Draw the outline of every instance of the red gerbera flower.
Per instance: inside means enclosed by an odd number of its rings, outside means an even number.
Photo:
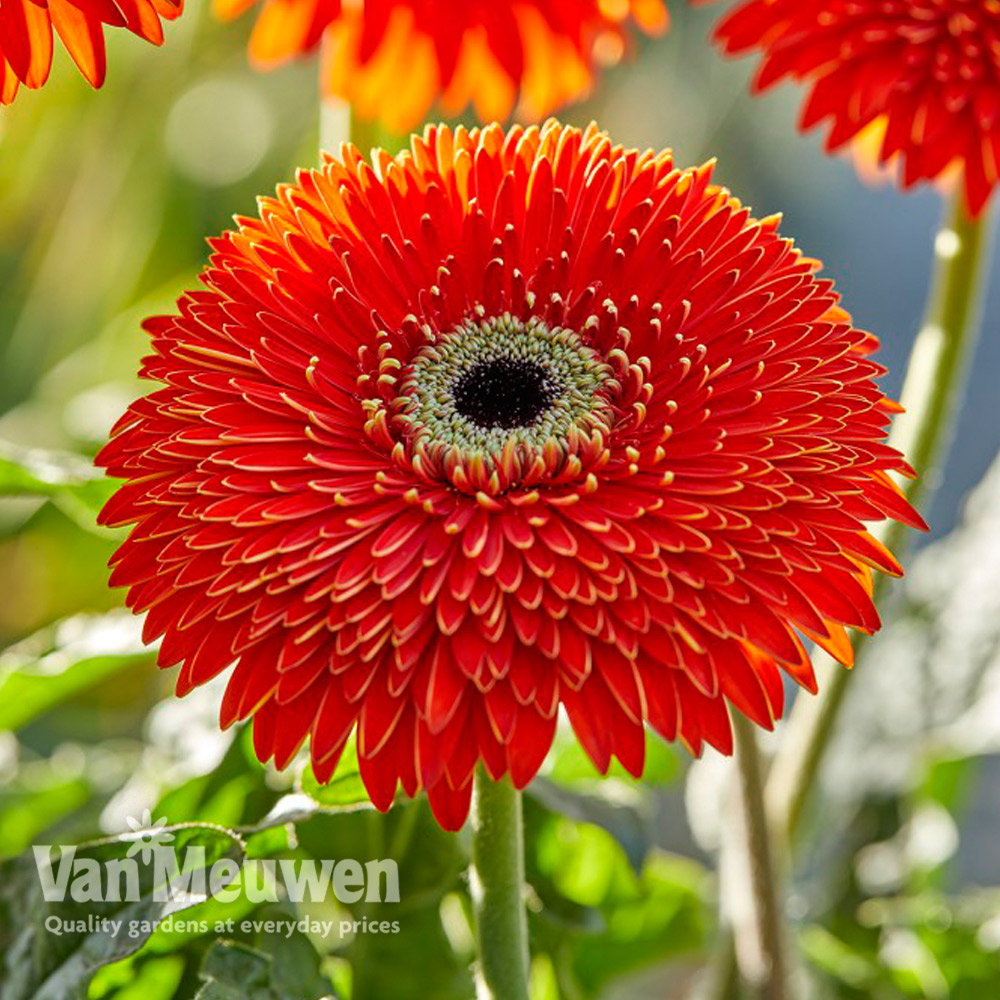
[[[828,149],[836,149],[863,133],[881,137],[880,161],[901,160],[903,186],[936,178],[952,165],[962,169],[968,206],[974,215],[982,210],[1000,174],[1000,0],[742,0],[715,32],[728,53],[759,51],[763,56],[754,87],[760,91],[787,77],[807,83],[811,91],[800,118],[803,130],[829,118]]]
[[[106,62],[103,26],[123,27],[158,46],[164,40],[160,17],[173,20],[182,12],[183,0],[40,0],[3,0],[0,10],[0,104],[12,103],[20,84],[33,89],[40,88],[48,79],[53,55],[53,28],[84,76],[95,87],[100,87],[105,80]]]
[[[366,118],[378,117],[399,132],[419,121],[438,97],[445,111],[456,114],[471,103],[482,120],[507,118],[520,94],[522,113],[538,119],[553,109],[583,95],[591,85],[595,60],[609,62],[620,56],[624,43],[623,25],[631,18],[650,33],[666,29],[667,13],[662,0],[514,0],[500,4],[493,0],[364,0],[363,4],[336,0],[266,0],[250,42],[251,59],[260,66],[270,66],[313,50],[325,35],[323,86],[329,94],[348,98],[355,112]],[[216,0],[216,8],[223,17],[234,17],[252,5],[256,0]]]
[[[727,701],[765,728],[782,712],[782,668],[809,690],[815,683],[802,634],[849,661],[846,626],[876,630],[869,566],[896,575],[899,565],[862,523],[891,517],[921,525],[888,474],[909,467],[883,440],[894,407],[875,386],[874,337],[854,328],[818,266],[711,180],[711,168],[676,169],[669,154],[623,150],[592,126],[584,133],[552,122],[542,129],[429,130],[394,160],[380,151],[370,166],[352,146],[261,203],[261,214],[215,240],[204,289],[183,296],[177,314],[148,321],[154,351],[142,373],[162,386],[130,407],[97,461],[127,481],[103,511],[102,523],[136,525],[114,558],[113,584],[129,586],[128,604],[146,615],[145,638],[163,637],[160,664],[180,664],[180,695],[236,662],[222,708],[223,726],[253,715],[256,752],[284,767],[309,736],[316,775],[326,781],[356,725],[362,777],[377,807],[424,787],[441,824],[455,829],[466,817],[475,763],[524,787],[544,761],[562,705],[586,752],[603,772],[614,755],[634,775],[643,769],[644,724],[698,752],[704,742],[731,751]]]

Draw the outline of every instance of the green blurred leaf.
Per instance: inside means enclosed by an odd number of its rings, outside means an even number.
[[[34,855],[23,855],[0,863],[0,951],[3,957],[3,974],[0,978],[0,1000],[85,1000],[89,983],[99,968],[121,960],[138,951],[164,918],[198,903],[198,895],[157,899],[156,889],[162,883],[151,856],[135,853],[134,836],[76,846],[72,859],[102,866],[110,861],[123,861],[131,848],[137,868],[138,900],[113,902],[104,891],[102,900],[76,901],[71,890],[81,876],[74,871],[64,899],[46,900]],[[193,870],[206,872],[223,857],[242,865],[244,854],[243,842],[235,834],[217,827],[194,824],[164,829],[174,837],[170,846],[183,858],[198,857],[185,853],[194,847],[204,851],[204,868]],[[64,865],[69,856],[60,854],[53,862],[51,877],[58,879],[60,859]]]
[[[652,848],[637,872],[616,837],[593,823],[581,822],[542,808],[532,799],[526,801],[526,867],[529,880],[543,907],[531,912],[532,935],[537,954],[550,954],[562,991],[576,997],[598,997],[609,983],[623,976],[680,954],[697,954],[705,948],[711,916],[711,878],[698,863]]]
[[[52,500],[68,515],[83,526],[96,530],[96,515],[118,485],[103,475],[87,458],[70,453],[54,452],[37,449],[21,449],[7,442],[0,442],[0,496],[39,496]]]
[[[301,779],[301,790],[325,808],[340,809],[372,808],[368,794],[361,777],[355,738],[352,733],[330,782],[321,784],[314,775],[311,765],[306,766]]]
[[[837,934],[815,924],[805,928],[800,936],[800,949],[814,969],[821,971],[836,988],[837,995],[862,1000],[872,997],[904,997],[910,1000],[979,1000],[1000,996],[1000,901],[997,890],[983,890],[951,898],[933,890],[911,895],[866,900],[856,912],[856,924]]]
[[[528,794],[548,809],[579,823],[588,823],[600,828],[617,842],[634,870],[641,871],[647,854],[653,845],[647,819],[643,814],[636,800],[615,801],[606,795],[577,792],[559,786],[545,779],[537,779],[528,786]]]
[[[263,929],[257,937],[257,946],[271,958],[271,982],[273,990],[284,1000],[311,1000],[315,998],[332,996],[334,992],[332,985],[320,971],[321,958],[307,936],[297,929],[290,934],[286,927],[279,931]],[[259,915],[264,921],[274,920],[276,925],[283,921],[297,920],[298,914],[272,906],[260,910]]]
[[[209,773],[196,776],[165,793],[155,807],[155,815],[165,817],[169,822],[176,823],[195,820],[230,827],[250,827],[258,817],[272,809],[278,797],[277,793],[267,785],[265,771],[253,753],[250,726],[245,726],[238,731],[218,765]]]
[[[333,985],[319,972],[320,958],[306,937],[296,932],[290,935],[267,935],[260,939],[257,947],[242,942],[218,941],[209,948],[203,960],[200,975],[205,984],[197,995],[197,1000],[317,1000],[335,996]],[[277,920],[292,919],[287,912],[268,911],[267,916]]]
[[[82,777],[64,778],[46,768],[42,782],[30,784],[17,779],[8,786],[0,786],[0,856],[16,855],[27,849],[38,834],[69,813],[87,803],[93,791],[88,782]]]
[[[53,630],[45,630],[5,652],[0,658],[0,729],[17,729],[46,711],[132,666],[151,659],[153,654],[141,641],[140,627],[136,619],[128,613],[116,611],[103,615],[80,615],[63,621]]]
[[[264,1000],[274,995],[269,988],[271,974],[271,960],[268,955],[248,945],[235,942],[217,942],[207,951],[201,972],[205,985],[198,993],[198,1000]]]
[[[170,1000],[175,994],[183,976],[186,964],[184,958],[178,955],[170,955],[148,960],[134,970],[128,970],[128,978],[121,982],[121,988],[112,992],[106,987],[99,984],[96,990],[92,981],[89,993],[90,1000],[99,1000],[106,995],[109,1000]],[[114,983],[109,978],[108,983]]]
[[[364,864],[371,860],[394,859],[398,865],[400,902],[344,904],[352,919],[378,925],[388,921],[389,933],[358,932],[340,952],[351,964],[353,985],[350,1000],[427,1000],[467,1000],[473,993],[467,955],[457,954],[441,913],[444,897],[461,889],[467,859],[461,839],[442,830],[433,817],[425,799],[397,804],[385,815],[374,811],[352,812],[320,812],[296,826],[300,849],[313,858],[352,858]]]
[[[852,988],[860,990],[871,987],[878,981],[879,971],[876,962],[851,947],[824,928],[817,925],[813,925],[804,929],[799,937],[799,945],[804,956],[817,968],[823,970]]]

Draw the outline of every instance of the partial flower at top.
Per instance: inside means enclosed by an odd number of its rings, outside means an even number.
[[[481,120],[505,119],[518,102],[522,115],[534,120],[587,93],[592,84],[596,65],[616,62],[626,49],[625,25],[631,20],[649,33],[665,30],[668,19],[663,0],[323,0],[265,0],[250,42],[251,59],[260,66],[271,66],[314,49],[323,40],[322,83],[327,93],[349,99],[354,112],[365,118],[377,118],[399,132],[422,120],[437,99],[444,113],[458,113],[471,103]],[[222,17],[235,17],[257,0],[214,0]]]
[[[0,104],[11,104],[21,84],[33,89],[40,88],[48,78],[53,56],[54,32],[60,39],[86,79],[95,87],[100,87],[105,79],[106,61],[103,26],[123,27],[158,46],[164,40],[160,18],[175,19],[182,12],[183,0],[4,0],[0,6]]]
[[[1000,0],[741,0],[719,26],[715,34],[729,53],[759,52],[763,57],[754,85],[760,91],[787,77],[807,84],[811,89],[800,119],[803,130],[829,120],[828,148],[834,150],[856,139],[869,146],[877,141],[881,163],[899,162],[904,187],[947,174],[951,166],[962,176],[969,208],[976,215],[982,210],[1000,176]]]
[[[594,127],[582,132],[552,122],[543,129],[428,130],[395,159],[380,152],[370,164],[352,146],[259,204],[261,214],[220,237],[201,287],[146,325],[153,347],[142,374],[159,385],[124,414],[98,461],[126,481],[100,515],[103,524],[134,526],[114,558],[113,584],[127,586],[129,607],[146,614],[145,639],[163,636],[159,662],[178,666],[181,695],[236,663],[221,709],[224,725],[252,716],[257,754],[285,767],[308,737],[316,775],[327,781],[355,727],[361,776],[379,809],[424,787],[440,823],[454,829],[466,818],[475,763],[523,787],[538,771],[552,742],[561,705],[595,766],[605,772],[613,755],[634,775],[643,770],[646,724],[670,740],[731,751],[730,705],[768,729],[783,708],[782,669],[810,690],[816,686],[803,636],[850,661],[847,627],[876,630],[870,570],[899,573],[897,561],[865,528],[887,517],[921,525],[890,475],[911,471],[883,439],[895,407],[878,389],[874,337],[856,328],[814,262],[712,180],[710,166],[679,170],[669,154],[622,149]]]

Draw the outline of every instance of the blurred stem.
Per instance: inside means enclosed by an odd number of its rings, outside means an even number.
[[[319,151],[321,160],[324,152],[336,154],[342,144],[352,140],[353,117],[350,103],[342,98],[327,94],[324,82],[328,73],[329,61],[334,58],[329,33],[324,33],[320,46],[320,55],[318,60],[319,134]]]
[[[904,494],[912,504],[927,500],[940,474],[937,465],[951,439],[956,409],[978,325],[976,311],[986,255],[987,217],[971,218],[965,208],[963,191],[957,191],[948,217],[935,239],[934,275],[925,318],[912,350],[900,402],[906,411],[897,418],[888,442],[905,454],[919,476],[903,484]],[[820,692],[815,698],[797,698],[772,767],[767,790],[767,802],[773,827],[792,840],[798,829],[803,810],[830,741],[852,674],[823,653],[814,657]],[[881,522],[873,533],[901,558],[909,529],[895,520]],[[873,598],[879,607],[892,579],[877,573],[874,582]],[[856,632],[853,642],[856,658],[870,637]]]
[[[713,960],[708,970],[707,981],[697,994],[698,1000],[738,1000],[741,996],[741,983],[736,954],[734,930],[731,926],[721,926],[718,933],[719,939]]]
[[[321,95],[320,114],[320,151],[336,154],[343,143],[350,142],[356,146],[364,157],[368,158],[372,149],[385,144],[383,134],[378,122],[362,119],[352,111],[350,104],[341,98]]]
[[[341,144],[350,141],[352,137],[352,117],[350,105],[340,98],[320,94],[320,153],[327,152],[335,155]]]
[[[956,406],[976,337],[981,280],[986,265],[989,224],[987,215],[971,219],[958,190],[935,240],[933,279],[925,317],[913,347],[901,397],[905,412],[895,420],[889,442],[905,454],[919,476],[902,484],[910,503],[925,503],[936,485],[937,463],[951,437]],[[845,697],[852,674],[824,652],[817,652],[813,658],[820,693],[815,697],[797,698],[769,771],[765,799],[770,828],[783,852],[789,849],[797,833],[809,793],[813,787]],[[739,996],[733,931],[724,930],[714,961],[712,1000],[736,1000]],[[881,522],[873,534],[901,557],[908,527],[892,520]],[[892,579],[877,573],[873,585],[873,598],[879,607]],[[858,661],[870,636],[856,631],[853,646]]]
[[[764,771],[754,724],[738,711],[732,711],[732,719],[737,764],[740,777],[740,795],[746,834],[746,845],[755,918],[759,969],[741,970],[754,987],[761,1000],[788,1000],[787,984],[786,937],[783,918],[782,894],[779,889],[778,860],[764,801]]]
[[[492,781],[480,764],[475,777],[472,817],[472,859],[469,875],[478,953],[477,993],[479,1000],[528,1000],[528,953],[527,930],[523,896],[524,873],[521,795],[506,777],[498,782]]]
[[[350,124],[350,140],[360,151],[365,158],[369,157],[372,150],[381,145],[381,130],[377,121],[361,119],[358,115],[353,115]]]

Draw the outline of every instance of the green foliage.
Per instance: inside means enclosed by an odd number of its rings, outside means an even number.
[[[200,975],[205,984],[197,995],[197,1000],[317,1000],[335,995],[331,983],[319,972],[319,957],[305,936],[297,932],[291,935],[269,935],[264,942],[271,947],[255,948],[239,942],[217,941],[209,948],[203,960]],[[289,917],[287,913],[274,916]]]
[[[150,662],[153,654],[141,643],[137,623],[128,615],[115,612],[104,616],[85,616],[61,623],[59,628],[41,633],[0,656],[0,730],[20,728],[48,710],[140,663]]]
[[[302,791],[322,806],[331,809],[346,809],[371,807],[360,773],[355,739],[352,735],[345,748],[334,775],[327,784],[321,784],[314,775],[311,766],[307,766],[301,778]]]
[[[710,918],[711,880],[700,864],[651,848],[637,873],[622,847],[608,831],[528,803],[526,825],[530,849],[527,861],[529,881],[539,897],[543,907],[532,915],[533,950],[551,956],[553,972],[565,997],[598,997],[607,985],[627,974],[680,954],[696,955],[704,949]]]
[[[50,499],[83,527],[89,530],[96,530],[95,517],[115,488],[114,481],[106,478],[80,455],[19,449],[0,441],[0,497],[35,496]]]
[[[160,744],[155,721],[164,704],[197,714],[175,702],[132,620],[107,588],[107,561],[121,533],[96,528],[96,513],[114,487],[90,461],[128,400],[144,390],[134,376],[148,343],[139,326],[144,317],[170,310],[206,260],[205,241],[315,154],[315,66],[307,64],[264,76],[246,68],[245,25],[219,25],[203,5],[167,27],[168,44],[156,50],[121,32],[109,32],[109,83],[95,94],[59,54],[51,84],[2,112],[0,263],[0,733],[0,1000],[318,1000],[471,1000],[473,984],[465,840],[440,831],[423,799],[378,815],[367,802],[352,740],[330,784],[320,786],[308,766],[280,776],[255,761],[249,728],[236,732],[224,755],[203,766]],[[960,613],[997,589],[983,554],[998,535],[989,518],[961,544],[933,550],[919,562],[896,656],[873,646],[888,695],[867,698],[869,713],[880,718],[910,695],[905,727],[840,755],[857,782],[849,808],[819,805],[814,827],[827,836],[794,877],[803,912],[798,943],[822,995],[840,1000],[989,1000],[1000,995],[1000,898],[966,886],[950,852],[922,853],[928,821],[959,834],[990,754],[1000,749],[993,713],[965,716],[997,667],[996,616]],[[600,777],[569,732],[561,729],[542,778],[529,789],[525,809],[533,1000],[679,996],[671,975],[704,964],[714,940],[716,894],[711,858],[673,835],[666,820],[682,828],[688,755],[649,736],[646,777],[637,783],[617,764]],[[234,901],[195,900],[175,911],[151,898],[152,873],[146,869],[139,903],[46,902],[30,848],[41,843],[78,844],[77,858],[122,859],[134,841],[102,838],[135,802],[168,821],[177,843],[242,862]],[[248,889],[264,871],[260,862],[386,858],[399,863],[400,902],[254,902]],[[220,146],[253,133],[267,140],[242,173],[211,174]],[[135,938],[88,925],[58,936],[44,928],[49,917],[146,920]],[[892,755],[904,755],[906,780],[875,793],[864,780]],[[687,147],[697,148],[713,97],[706,86]],[[706,72],[673,32],[685,78]],[[302,920],[334,922],[331,935],[297,928]],[[730,156],[727,179],[755,158]],[[267,921],[297,924],[289,934],[267,929]],[[781,137],[764,128],[769,154]],[[955,726],[938,740],[929,732]]]
[[[139,899],[131,902],[115,902],[108,883],[96,885],[85,872],[77,873],[76,864],[90,861],[95,867],[128,857],[131,844],[124,837],[80,846],[68,852],[57,852],[47,876],[53,889],[64,881],[67,888],[61,899],[47,899],[36,856],[23,855],[0,863],[0,951],[4,955],[2,1000],[83,1000],[95,970],[133,955],[152,934],[157,924],[165,917],[192,905],[191,901],[157,899],[157,888],[163,885],[152,855],[135,854]],[[177,848],[201,848],[206,872],[220,858],[231,858],[239,865],[243,859],[243,844],[235,834],[213,827],[193,824],[171,830]],[[127,898],[127,891],[119,885],[118,895]]]
[[[918,1000],[976,1000],[1000,995],[1000,928],[997,921],[1000,899],[996,893],[976,893],[953,899],[931,892],[905,898],[867,900],[858,913],[860,923],[872,932],[865,943],[848,943],[818,925],[805,928],[800,939],[804,954],[836,984],[839,996],[855,998],[903,997]]]

